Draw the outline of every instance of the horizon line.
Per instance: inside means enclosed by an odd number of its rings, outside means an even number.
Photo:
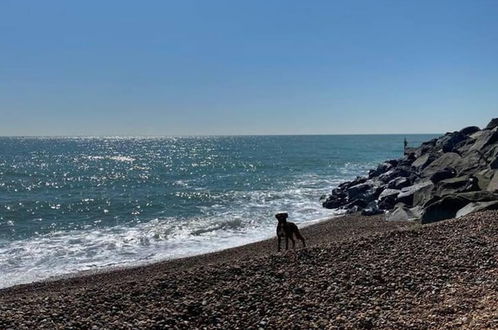
[[[441,135],[445,133],[317,133],[309,134],[209,134],[187,135],[0,135],[0,138],[177,138],[200,137],[240,137],[263,136],[369,136],[376,135],[374,136],[387,135]]]

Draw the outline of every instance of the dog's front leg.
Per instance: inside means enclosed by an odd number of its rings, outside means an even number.
[[[277,251],[280,252],[281,248],[280,249],[281,245],[281,237],[279,236],[277,236],[278,242],[278,247]]]
[[[286,250],[288,250],[288,246],[289,240],[288,236],[286,236],[285,239]]]

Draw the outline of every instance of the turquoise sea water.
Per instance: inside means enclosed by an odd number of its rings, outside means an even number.
[[[207,252],[267,238],[273,235],[275,224],[273,214],[279,211],[289,211],[291,221],[303,224],[335,214],[333,210],[322,209],[319,198],[342,181],[364,174],[382,160],[401,157],[404,135],[357,135],[353,136],[251,136],[156,138],[70,138],[0,138],[0,288],[65,274],[114,266],[124,266]],[[407,135],[410,145],[417,145],[435,135]]]

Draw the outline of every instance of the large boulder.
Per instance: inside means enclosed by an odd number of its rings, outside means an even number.
[[[487,191],[494,192],[498,192],[498,170],[495,170],[492,178],[487,187]]]
[[[470,151],[464,154],[460,163],[460,167],[458,170],[458,175],[469,175],[487,167],[487,163],[485,157],[483,157],[483,154],[475,150]]]
[[[410,206],[422,205],[431,198],[431,194],[433,187],[434,189],[434,184],[430,181],[424,181],[408,187],[403,188],[400,193],[397,197],[396,202],[400,202]]]
[[[485,157],[490,169],[498,169],[498,144],[497,144],[487,152],[484,156]]]
[[[389,196],[385,198],[384,198],[381,200],[379,200],[378,205],[380,209],[385,210],[389,210],[393,209],[396,203],[396,197],[394,196]]]
[[[409,179],[405,177],[398,177],[388,182],[387,187],[387,188],[392,189],[398,189],[398,190],[411,185],[411,183]]]
[[[481,129],[480,128],[476,126],[469,126],[464,128],[459,131],[462,135],[468,136],[477,132]]]
[[[498,157],[496,157],[489,163],[489,167],[495,170],[497,170],[498,168]]]
[[[430,181],[431,181],[435,184],[443,180],[448,179],[455,177],[457,173],[455,169],[448,167],[437,171],[430,176]]]
[[[436,195],[441,196],[452,194],[460,192],[470,191],[474,191],[479,189],[477,181],[474,177],[468,176],[459,176],[461,177],[452,178],[443,180],[438,183],[436,191]]]
[[[435,160],[422,171],[422,176],[428,178],[432,176],[435,173],[445,168],[452,168],[458,171],[465,166],[463,163],[462,158],[459,154],[451,152],[443,154]]]
[[[353,200],[360,196],[364,194],[368,191],[373,188],[372,184],[370,183],[361,183],[350,187],[346,190],[349,200]]]
[[[439,157],[435,154],[431,153],[425,153],[418,157],[412,164],[412,165],[415,169],[419,171],[425,168],[426,167],[433,161]]]
[[[380,194],[378,198],[379,200],[383,200],[385,198],[393,196],[393,197],[397,197],[401,191],[402,190],[396,189],[388,189],[390,188],[383,190],[381,194]]]
[[[398,204],[393,210],[387,212],[385,218],[388,221],[411,221],[420,219],[421,215],[421,208],[419,207],[409,208],[402,204]]]
[[[362,199],[355,199],[344,206],[343,208],[347,210],[351,210],[355,209],[360,210],[368,206],[368,202]],[[350,211],[349,213],[351,213]]]
[[[392,169],[378,177],[379,180],[384,183],[387,183],[394,179],[401,177],[409,177],[412,173],[409,168],[401,166],[398,167],[393,169]]]
[[[425,208],[422,215],[421,220],[422,223],[430,223],[446,219],[454,218],[459,210],[468,204],[470,202],[464,198],[457,195],[448,195],[433,203],[432,203]]]
[[[336,198],[333,196],[328,196],[322,203],[323,208],[334,209],[344,206],[347,202],[347,200]]]
[[[475,141],[469,151],[478,150],[476,151],[481,151],[486,147],[497,142],[498,142],[498,131],[495,129],[491,130],[485,130],[475,133],[470,137],[474,137]]]
[[[377,201],[373,201],[365,208],[362,210],[361,214],[365,216],[370,216],[380,214],[384,213],[382,212],[384,211],[379,208]]]
[[[472,148],[474,143],[475,143],[475,140],[471,138],[468,138],[455,146],[454,152],[460,154],[460,155],[464,155],[468,153]]]
[[[488,191],[482,191],[478,190],[480,191],[465,192],[459,193],[457,195],[468,200],[470,202],[482,202],[489,201],[498,200],[498,193],[496,193]]]
[[[498,157],[496,157],[490,162],[489,167],[492,169],[498,169]]]
[[[389,210],[393,208],[396,203],[396,199],[399,194],[400,194],[401,190],[395,189],[389,189],[389,188],[382,191],[378,198],[378,207],[383,210]]]
[[[400,161],[399,159],[391,159],[389,160],[388,160],[384,163],[387,163],[393,166],[394,167],[399,166],[397,165],[401,162]]]
[[[458,145],[465,141],[467,138],[468,140],[468,135],[465,135],[459,132],[454,132],[443,138],[440,142],[442,151],[446,153],[447,152],[452,152],[456,149],[457,149]]]
[[[498,194],[493,193],[486,191],[477,191],[473,192],[469,192],[447,195],[426,205],[421,220],[422,223],[429,223],[447,219],[454,218],[459,210],[471,203],[481,203],[485,202],[498,201]]]
[[[490,201],[486,202],[472,202],[468,204],[459,210],[458,210],[456,214],[456,218],[458,218],[466,215],[470,213],[487,210],[494,210],[498,209],[498,201]]]
[[[322,196],[321,200],[326,199],[322,202],[322,206],[326,208],[333,209],[338,208],[348,203],[348,200],[346,192],[345,192],[340,186],[332,190],[332,193],[328,196]]]
[[[387,162],[386,162],[379,164],[375,170],[370,170],[369,173],[368,177],[370,178],[377,177],[382,174],[387,172],[388,171],[393,168],[393,165]]]
[[[490,130],[496,128],[494,127],[498,127],[498,118],[493,118],[488,124],[485,129]]]
[[[496,171],[497,170],[488,169],[484,169],[474,174],[474,177],[477,179],[479,188],[481,190],[488,190],[488,187]]]

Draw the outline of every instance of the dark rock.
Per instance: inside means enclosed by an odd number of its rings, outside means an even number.
[[[447,179],[440,181],[437,187],[436,195],[442,196],[450,194],[454,194],[459,192],[474,191],[479,189],[477,181],[474,177],[464,176],[459,177]]]
[[[498,131],[493,129],[494,130],[486,130],[476,133],[476,140],[472,147],[469,151],[474,151],[472,150],[481,151],[486,147],[497,142],[498,140]]]
[[[386,183],[396,178],[401,177],[409,177],[411,173],[409,169],[404,167],[397,167],[397,168],[390,170],[389,171],[385,173],[380,175],[378,178],[381,182]]]
[[[355,207],[359,208],[357,209],[362,209],[366,207],[368,204],[365,200],[361,199],[356,199],[351,202],[345,205],[344,208],[347,209],[351,209]]]
[[[396,201],[403,203],[410,206],[413,205],[419,205],[430,199],[432,190],[434,186],[431,181],[425,181],[402,189],[400,194],[397,197]]]
[[[333,190],[332,191],[331,196],[337,199],[346,199],[348,195],[347,194],[345,191],[338,188],[337,188]]]
[[[425,207],[434,203],[442,199],[442,196],[436,195],[432,195],[431,198],[421,205],[423,207]]]
[[[489,167],[492,169],[498,169],[498,157],[496,157],[490,162]]]
[[[460,169],[465,168],[466,164],[463,164],[462,157],[456,153],[451,152],[449,153],[445,153],[436,159],[422,171],[422,176],[427,178],[432,176],[435,173],[445,168],[454,168],[458,173]]]
[[[436,159],[439,157],[435,154],[431,153],[425,153],[419,157],[411,164],[415,169],[420,171],[426,167]]]
[[[497,171],[496,169],[493,177],[489,184],[488,183],[487,191],[494,192],[498,192],[498,169]]]
[[[498,194],[486,191],[475,191],[473,192],[468,192],[449,195],[445,196],[438,200],[432,203],[428,203],[424,210],[424,213],[422,217],[422,223],[428,223],[446,219],[454,218],[459,210],[471,203],[481,203],[485,202],[498,201]],[[485,204],[477,204],[481,206]],[[469,208],[473,208],[471,205]]]
[[[455,146],[454,151],[454,152],[459,154],[460,155],[466,154],[472,147],[474,145],[475,141],[475,139],[471,138],[465,139],[467,140],[462,141]]]
[[[466,186],[462,189],[457,192],[468,192],[480,190],[479,189],[478,181],[474,176],[470,176]]]
[[[380,214],[384,213],[383,212],[379,207],[376,201],[370,203],[366,208],[362,210],[361,214],[366,216],[370,216]]]
[[[394,159],[392,159],[385,162],[389,164],[393,167],[399,166],[398,165],[400,161],[401,160]]]
[[[411,157],[405,157],[401,159],[397,167],[401,167],[410,168],[413,162],[415,161],[416,157],[415,158]]]
[[[409,208],[402,204],[397,205],[392,211],[389,211],[386,215],[385,219],[388,221],[408,221],[417,220],[419,219],[421,215],[421,211],[419,207],[413,208]]]
[[[464,154],[460,162],[458,170],[459,175],[471,175],[476,172],[487,167],[487,164],[483,154],[479,152],[475,151],[470,151]]]
[[[473,175],[477,179],[479,188],[481,190],[487,190],[490,183],[496,171],[491,169],[486,169],[478,172]]]
[[[488,124],[485,129],[490,130],[496,128],[494,127],[498,127],[498,118],[493,118]]]
[[[347,200],[335,198],[333,196],[329,196],[322,204],[322,206],[329,209],[333,209],[341,207],[347,204]]]
[[[421,146],[423,148],[428,148],[430,149],[435,146],[438,140],[437,138],[434,138],[430,140],[422,143]]]
[[[469,126],[464,128],[459,131],[462,135],[466,135],[467,136],[472,134],[480,130],[480,128],[476,126]]]
[[[390,163],[385,162],[383,163],[378,165],[376,169],[371,171],[370,170],[369,177],[370,178],[376,177],[388,171],[393,167]]]
[[[399,177],[389,181],[389,182],[387,186],[390,189],[401,189],[403,188],[411,185],[411,183],[409,179],[405,177]]]
[[[498,200],[498,194],[490,191],[475,191],[471,192],[466,192],[457,194],[457,196],[459,196],[466,199],[470,202],[482,202],[489,201]]]
[[[360,211],[360,208],[357,206],[355,206],[346,210],[346,214],[352,214],[356,213]]]
[[[378,207],[383,210],[388,210],[392,209],[395,205],[397,196],[399,195],[401,191],[396,189],[386,189],[379,195],[378,200]]]
[[[347,204],[348,202],[348,196],[344,189],[349,185],[344,184],[340,184],[337,188],[333,189],[331,194],[328,196],[326,196],[324,201],[323,201],[322,206],[326,208],[333,209],[341,207]],[[321,200],[323,200],[324,199],[322,197]]]
[[[390,210],[395,207],[396,201],[396,196],[389,196],[385,198],[384,198],[378,202],[378,205],[380,209],[385,210]]]
[[[342,190],[343,190],[353,185],[353,181],[348,181],[344,182],[338,185],[337,189]]]
[[[489,201],[487,202],[472,202],[468,204],[462,208],[456,213],[456,217],[458,218],[474,212],[482,211],[487,210],[494,210],[498,209],[498,201]]]
[[[360,183],[347,189],[347,193],[350,200],[356,199],[357,198],[361,195],[365,194],[366,193],[374,187],[371,183]]]
[[[486,162],[488,163],[488,167],[491,169],[498,169],[498,144],[496,144],[496,145],[484,154],[483,153],[483,158],[486,158]]]
[[[401,190],[397,189],[386,189],[378,196],[379,200],[382,200],[388,197],[397,197],[401,192]]]
[[[368,178],[362,177],[357,176],[355,180],[353,180],[351,186],[352,186],[364,183],[368,180],[366,179]]]
[[[468,199],[455,195],[448,195],[433,203],[429,205],[424,209],[423,214],[421,218],[421,223],[430,223],[446,219],[454,218],[459,210],[469,203]]]
[[[449,152],[453,152],[456,148],[458,144],[462,142],[468,138],[469,137],[459,132],[454,132],[447,136],[447,138],[443,139],[440,141],[441,145],[441,148],[444,153]]]
[[[377,209],[367,208],[363,210],[362,209],[361,215],[367,216],[371,216],[381,214],[385,213],[384,212],[384,211],[378,208]]]
[[[436,172],[430,176],[430,180],[435,184],[443,180],[452,178],[456,176],[456,170],[448,167],[440,170]]]

